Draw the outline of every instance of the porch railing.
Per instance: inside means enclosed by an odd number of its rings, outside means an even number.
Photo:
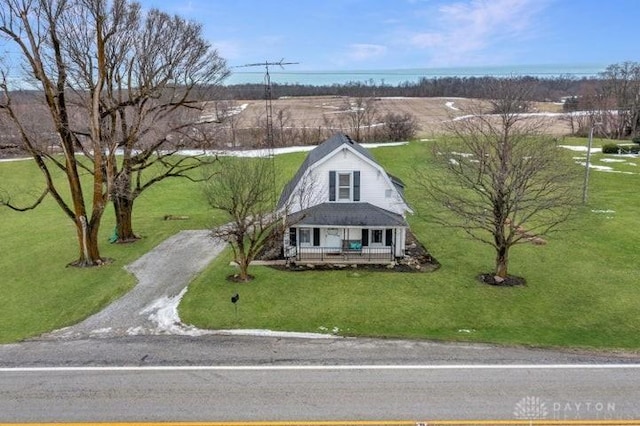
[[[288,257],[297,261],[320,262],[355,262],[359,261],[366,262],[386,262],[394,260],[393,248],[388,245],[383,247],[363,247],[357,250],[348,250],[338,247],[291,247],[288,251]]]

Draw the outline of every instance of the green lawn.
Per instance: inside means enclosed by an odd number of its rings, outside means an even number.
[[[516,344],[640,349],[638,277],[640,258],[636,251],[640,202],[637,193],[640,175],[592,171],[590,178],[589,205],[579,210],[564,232],[550,236],[546,246],[522,245],[512,250],[510,273],[526,277],[528,286],[517,288],[497,288],[479,284],[474,277],[493,268],[493,249],[468,239],[461,233],[434,226],[415,216],[408,218],[414,231],[443,266],[434,273],[406,273],[374,272],[356,269],[326,272],[286,272],[264,267],[251,267],[256,281],[239,285],[224,280],[231,272],[229,251],[211,264],[190,287],[179,309],[183,321],[210,328],[269,328],[275,330],[319,332],[337,330],[338,334],[476,341]],[[202,228],[221,221],[207,210],[197,185],[178,180],[164,182],[139,199],[134,224],[144,240],[132,245],[110,245],[105,242],[114,227],[110,209],[105,215],[103,255],[116,259],[112,265],[86,271],[64,266],[75,258],[74,228],[50,200],[36,211],[21,214],[0,208],[0,308],[0,342],[14,341],[79,321],[130,289],[135,281],[121,268],[179,229]],[[379,148],[372,151],[384,167],[407,182],[409,202],[418,195],[411,185],[411,166],[430,151],[427,142],[392,148]],[[33,191],[25,182],[40,181],[32,162],[0,163],[0,188],[17,188],[17,192]],[[281,184],[293,174],[306,154],[301,153],[276,157]],[[640,160],[627,158],[624,163],[601,161],[612,156],[593,155],[593,162],[623,172],[640,173]],[[229,297],[237,291],[241,296],[237,320]],[[188,221],[163,221],[165,214],[190,216]],[[566,139],[561,144],[585,145],[585,139]],[[585,154],[568,153],[577,157]]]
[[[475,279],[476,274],[490,271],[493,265],[492,248],[470,240],[460,232],[434,226],[415,216],[409,218],[412,229],[442,264],[441,270],[431,273],[397,273],[360,270],[287,272],[264,267],[253,267],[254,282],[240,285],[227,282],[224,278],[234,270],[228,266],[230,254],[217,260],[191,285],[180,307],[181,318],[185,321],[206,328],[266,328],[277,330],[320,332],[336,330],[342,335],[375,336],[474,341],[547,346],[572,346],[606,348],[640,348],[639,320],[640,304],[639,285],[640,257],[636,248],[640,201],[637,192],[640,176],[595,171],[591,172],[589,205],[580,209],[563,232],[551,235],[546,246],[520,245],[511,252],[510,273],[526,277],[528,286],[516,288],[497,288],[479,284]],[[415,187],[411,188],[411,166],[429,151],[427,143],[415,143],[408,147],[374,149],[373,154],[392,173],[406,181],[409,201],[416,198]],[[638,170],[639,159],[626,159],[624,163],[607,163],[601,154],[593,155],[594,164],[611,166],[620,171]],[[229,297],[237,291],[241,295],[237,320]],[[562,144],[584,145],[584,139],[566,139]],[[568,156],[580,157],[585,154],[567,152]]]
[[[75,323],[95,312],[133,287],[136,281],[122,267],[135,260],[160,242],[182,229],[202,229],[217,221],[207,209],[197,185],[176,179],[162,183],[141,196],[137,202],[134,219],[134,228],[143,238],[135,244],[121,245],[108,245],[108,238],[114,230],[114,220],[111,208],[107,209],[101,229],[102,255],[115,261],[99,268],[81,269],[65,266],[77,258],[77,245],[74,225],[50,198],[35,210],[23,213],[0,208],[0,323],[0,343],[19,340]],[[0,190],[10,191],[15,201],[27,203],[39,194],[42,178],[32,161],[0,163]],[[188,215],[190,219],[183,221],[164,221],[163,216],[170,215]]]

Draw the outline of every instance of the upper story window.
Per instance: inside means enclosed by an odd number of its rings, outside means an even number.
[[[338,173],[338,199],[343,201],[347,200],[351,200],[351,173]]]
[[[340,171],[329,171],[329,201],[360,201],[360,170],[346,172]]]

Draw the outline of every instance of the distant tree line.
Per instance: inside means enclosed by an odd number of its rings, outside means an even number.
[[[486,98],[491,95],[488,88],[506,78],[489,76],[479,77],[446,77],[422,78],[416,82],[409,81],[395,85],[376,83],[372,80],[368,82],[351,82],[344,84],[337,84],[318,86],[302,84],[283,84],[273,83],[273,93],[275,97],[296,96],[345,96],[366,98],[371,97],[393,97],[397,96],[412,97],[451,97]],[[514,78],[533,88],[527,101],[555,101],[567,96],[581,92],[584,86],[590,86],[599,83],[599,78],[577,78],[570,75],[544,78],[527,76]],[[225,99],[264,99],[264,88],[262,84],[238,84],[222,87],[220,93]]]

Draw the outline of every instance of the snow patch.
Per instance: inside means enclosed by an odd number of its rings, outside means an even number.
[[[609,210],[611,209],[604,210],[592,209],[591,211],[592,213],[601,214],[608,214],[615,213],[615,210]]]
[[[154,324],[154,328],[151,334],[169,334],[176,335],[199,336],[211,333],[207,330],[203,330],[183,324],[180,320],[177,310],[180,301],[188,289],[185,287],[179,294],[174,297],[164,296],[152,303],[141,311],[139,315],[148,315],[148,319]],[[138,330],[134,329],[130,329],[128,334],[134,334]]]
[[[217,112],[209,113],[203,113],[200,118],[199,123],[215,122],[219,122],[221,119],[230,117],[236,115],[241,114],[250,104],[246,103],[229,109],[221,113],[215,113]]]
[[[454,102],[452,101],[450,101],[445,103],[445,106],[451,109],[456,111],[460,111],[460,109],[454,106]]]
[[[464,153],[452,151],[450,154],[465,158],[473,157],[474,155],[475,154],[469,153]]]
[[[467,120],[476,117],[475,115],[463,115],[465,116],[461,116],[453,118],[452,121],[458,121]]]
[[[178,154],[188,156],[196,156],[200,155],[211,156],[226,156],[251,158],[262,157],[268,157],[270,154],[270,150],[266,149],[252,149],[250,150],[184,150],[178,151]],[[317,147],[315,146],[294,146],[290,147],[284,147],[274,148],[272,151],[273,155],[278,155],[301,152],[308,152]],[[394,147],[406,145],[410,142],[405,141],[401,142],[375,143],[363,143],[359,144],[365,148]]]
[[[243,157],[249,158],[266,157],[270,156],[270,150],[266,149],[251,149],[249,150],[179,150],[174,154],[188,156],[220,156]],[[308,152],[317,147],[314,145],[312,146],[298,146],[274,148],[272,151],[273,155],[278,155],[301,152]],[[367,143],[359,144],[368,149],[382,147],[395,147],[407,145],[409,141],[403,141],[399,142]],[[1,162],[32,160],[32,158],[16,158],[14,159],[2,159]],[[121,155],[123,150],[116,150],[116,154]],[[376,127],[383,124],[375,124],[371,127]],[[432,139],[425,139],[421,141],[432,141]],[[134,155],[140,151],[133,150]],[[167,152],[161,151],[161,153],[169,153]]]
[[[560,148],[562,148],[577,152],[586,152],[590,149],[586,146],[581,146],[563,145],[559,145]],[[602,151],[601,148],[596,148],[592,147],[591,150],[592,153],[597,153]]]
[[[318,339],[335,339],[336,336],[329,334],[314,333],[294,332],[290,332],[274,331],[266,329],[240,329],[238,330],[217,330],[212,334],[223,335],[255,336],[266,337],[288,337],[295,338]]]
[[[22,158],[14,158],[0,159],[0,163],[3,162],[11,162],[22,161],[31,160],[34,158],[29,157],[26,157]]]
[[[111,326],[106,328],[104,328],[93,330],[92,329],[91,334],[97,335],[110,333],[112,330]]]
[[[610,163],[623,163],[627,161],[623,159],[606,158],[604,158],[600,160],[601,162]]]
[[[612,172],[614,171],[612,167],[608,166],[603,166],[590,163],[588,168],[600,171]],[[586,162],[578,161],[575,163],[586,167]]]
[[[182,298],[188,289],[184,288],[178,295],[172,297],[166,296],[159,298],[141,311],[140,315],[146,316],[155,326],[150,330],[143,327],[135,327],[127,330],[127,335],[154,334],[166,334],[192,336],[195,337],[206,335],[229,335],[252,336],[275,337],[308,338],[306,339],[335,338],[336,336],[329,334],[294,332],[289,332],[255,329],[223,330],[207,330],[199,329],[193,326],[182,323],[178,314],[177,308]],[[336,333],[340,330],[335,326],[332,332]]]
[[[525,113],[513,114],[519,117],[531,118],[532,117],[552,117],[550,118],[558,117],[562,117],[568,115],[564,113],[542,112],[538,112],[536,113]],[[500,117],[500,114],[472,114],[470,115],[466,115],[453,118],[452,121],[457,121],[466,120],[477,117]]]

